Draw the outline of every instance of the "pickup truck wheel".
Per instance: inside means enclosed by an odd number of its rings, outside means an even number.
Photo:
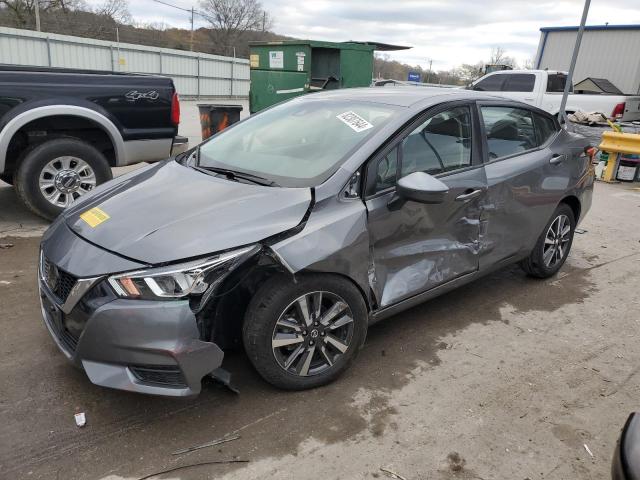
[[[59,138],[42,143],[27,151],[23,157],[14,179],[17,193],[26,206],[39,216],[52,220],[75,201],[98,185],[112,178],[112,173],[108,162],[104,155],[91,145],[76,139],[66,138]]]
[[[367,310],[362,296],[356,287],[346,279],[332,275],[306,275],[298,278],[295,283],[288,278],[281,276],[271,278],[256,293],[248,306],[243,327],[243,339],[246,352],[253,365],[263,378],[274,386],[289,390],[303,390],[326,384],[334,380],[345,371],[356,357],[365,340],[368,321]]]
[[[561,203],[557,208],[544,229],[529,257],[521,262],[522,269],[531,276],[539,278],[547,278],[555,275],[565,262],[571,248],[575,229],[575,220],[573,211],[568,205]]]

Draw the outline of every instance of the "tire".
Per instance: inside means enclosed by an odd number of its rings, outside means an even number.
[[[18,196],[27,207],[39,216],[52,220],[56,217],[71,203],[96,186],[111,179],[112,173],[108,162],[104,155],[90,144],[71,138],[60,138],[50,140],[29,149],[24,153],[14,178],[14,184]]]
[[[576,225],[573,211],[566,203],[561,203],[557,208],[538,239],[534,248],[528,257],[521,262],[521,266],[525,272],[531,276],[544,279],[555,275],[563,265],[570,251],[572,244]],[[558,228],[562,227],[562,231],[566,231],[566,225],[570,229],[563,235],[559,241],[554,240],[557,233]]]
[[[311,274],[298,277],[295,282],[284,276],[273,276],[257,291],[248,306],[243,327],[243,341],[246,353],[254,367],[265,380],[276,387],[288,390],[301,390],[313,388],[332,382],[346,370],[357,356],[365,340],[368,322],[368,312],[360,291],[348,280],[335,275]],[[310,323],[306,326],[298,300],[308,294],[307,301]],[[276,343],[285,338],[296,338],[290,345],[276,347]],[[316,315],[315,304],[320,304],[320,315]],[[317,302],[319,292],[323,293],[321,302]],[[330,310],[338,313],[331,320]],[[286,370],[288,360],[293,361]],[[328,325],[323,325],[322,318],[326,320]],[[290,324],[295,324],[295,328],[290,328]]]

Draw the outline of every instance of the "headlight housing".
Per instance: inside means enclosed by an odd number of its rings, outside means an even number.
[[[260,247],[251,246],[202,259],[169,266],[123,273],[109,277],[108,282],[119,297],[131,299],[157,300],[162,299],[179,299],[194,295],[204,294],[209,288],[218,284],[233,267],[256,252]]]

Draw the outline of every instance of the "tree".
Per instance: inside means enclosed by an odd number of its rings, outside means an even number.
[[[126,24],[131,24],[132,18],[129,9],[128,0],[106,0],[94,10],[95,13],[109,18],[119,23]]]
[[[251,31],[265,31],[271,28],[271,19],[258,0],[202,0],[200,5],[211,27],[211,37],[223,54],[228,52],[223,50],[227,47],[235,46],[239,38],[245,33]]]
[[[16,26],[24,27],[35,23],[35,6],[36,0],[0,0],[0,7],[4,7],[12,16]],[[44,14],[57,11],[65,13],[83,6],[84,2],[81,0],[39,0],[38,3],[40,13]]]
[[[507,56],[505,51],[501,46],[497,46],[492,48],[490,58],[488,64],[493,65],[505,65],[509,66],[513,68],[517,68],[517,62],[513,57]]]

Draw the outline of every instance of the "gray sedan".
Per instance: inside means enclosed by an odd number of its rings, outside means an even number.
[[[97,385],[146,393],[179,396],[198,394],[203,376],[219,371],[225,351],[242,345],[255,368],[270,383],[283,389],[305,389],[327,384],[347,369],[363,345],[368,325],[518,261],[528,274],[541,278],[553,276],[569,255],[576,226],[590,208],[594,177],[585,138],[562,129],[554,117],[533,107],[471,91],[407,87],[392,89],[348,89],[299,97],[250,117],[176,158],[129,173],[95,189],[62,214],[43,236],[40,259],[40,294],[45,324],[62,352]]]

